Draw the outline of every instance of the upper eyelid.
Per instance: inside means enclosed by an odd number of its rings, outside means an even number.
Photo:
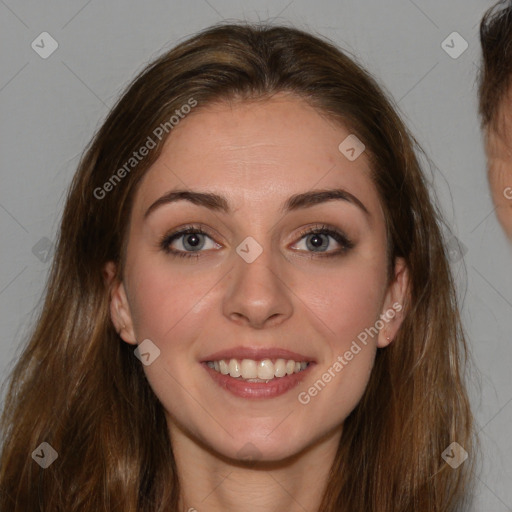
[[[198,232],[207,236],[217,243],[217,242],[213,239],[217,237],[222,239],[223,237],[215,231],[201,224],[196,225],[187,225],[173,229],[168,231],[162,236],[162,240],[177,239],[183,236],[188,234],[192,234]]]

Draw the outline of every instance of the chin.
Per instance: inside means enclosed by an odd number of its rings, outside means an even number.
[[[252,425],[238,425],[238,432],[231,431],[232,437],[223,432],[222,439],[218,440],[211,439],[211,433],[209,433],[207,443],[213,451],[224,457],[238,461],[245,461],[278,462],[294,456],[300,453],[313,443],[315,439],[305,439],[295,427],[294,432],[287,429],[280,430],[281,426],[275,427],[279,422],[275,423],[273,432],[267,428],[258,425],[259,422],[252,422]]]

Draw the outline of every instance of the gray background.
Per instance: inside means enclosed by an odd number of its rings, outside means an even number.
[[[1,66],[0,82],[1,122],[1,150],[0,225],[2,244],[0,275],[0,378],[3,382],[21,348],[41,300],[66,189],[77,166],[79,155],[124,87],[148,61],[196,31],[221,20],[273,20],[322,34],[356,55],[360,62],[372,71],[395,100],[404,118],[435,165],[430,176],[450,227],[463,245],[464,259],[454,256],[452,263],[459,287],[463,316],[476,365],[471,392],[484,454],[479,475],[475,511],[497,512],[512,511],[512,442],[510,434],[512,419],[512,343],[512,252],[495,218],[486,179],[485,161],[477,115],[476,77],[480,56],[478,24],[482,14],[493,2],[478,0],[427,1],[417,0],[328,0],[309,2],[304,0],[254,1],[218,0],[160,1],[70,1],[0,0]],[[30,45],[45,30],[58,42],[58,49],[48,58],[42,59]],[[454,60],[440,45],[455,30],[470,44],[467,50]]]

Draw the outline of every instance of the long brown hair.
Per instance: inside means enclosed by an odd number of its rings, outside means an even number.
[[[84,154],[69,191],[44,305],[30,340],[11,375],[1,423],[3,447],[0,472],[1,512],[35,510],[72,512],[118,510],[133,512],[178,510],[179,480],[162,406],[156,398],[131,347],[114,330],[109,313],[109,291],[101,271],[107,261],[116,261],[122,279],[123,250],[133,198],[138,182],[158,156],[166,136],[172,136],[171,115],[195,101],[194,113],[214,101],[264,99],[278,92],[294,93],[330,118],[344,124],[364,143],[387,222],[389,262],[403,256],[410,270],[410,294],[406,316],[394,342],[377,353],[374,369],[362,400],[346,420],[320,508],[321,512],[443,512],[457,510],[464,502],[472,472],[472,418],[464,383],[467,349],[459,317],[456,295],[440,228],[441,218],[433,204],[415,152],[418,146],[373,78],[330,42],[296,29],[262,24],[224,24],[207,29],[159,57],[137,76],[108,116]],[[442,452],[455,440],[471,457],[455,470],[443,461]],[[44,441],[58,452],[58,459],[45,470],[35,463],[30,454]],[[134,152],[148,143],[148,136],[157,144],[145,158],[127,167]],[[167,129],[160,141],[154,131],[163,124]]]

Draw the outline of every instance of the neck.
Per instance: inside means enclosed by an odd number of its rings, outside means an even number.
[[[188,436],[179,429],[171,427],[171,438],[180,481],[180,512],[233,512],[242,510],[246,512],[293,512],[318,511],[327,484],[328,476],[336,454],[341,432],[335,431],[299,453],[280,461],[238,462],[215,453]]]

